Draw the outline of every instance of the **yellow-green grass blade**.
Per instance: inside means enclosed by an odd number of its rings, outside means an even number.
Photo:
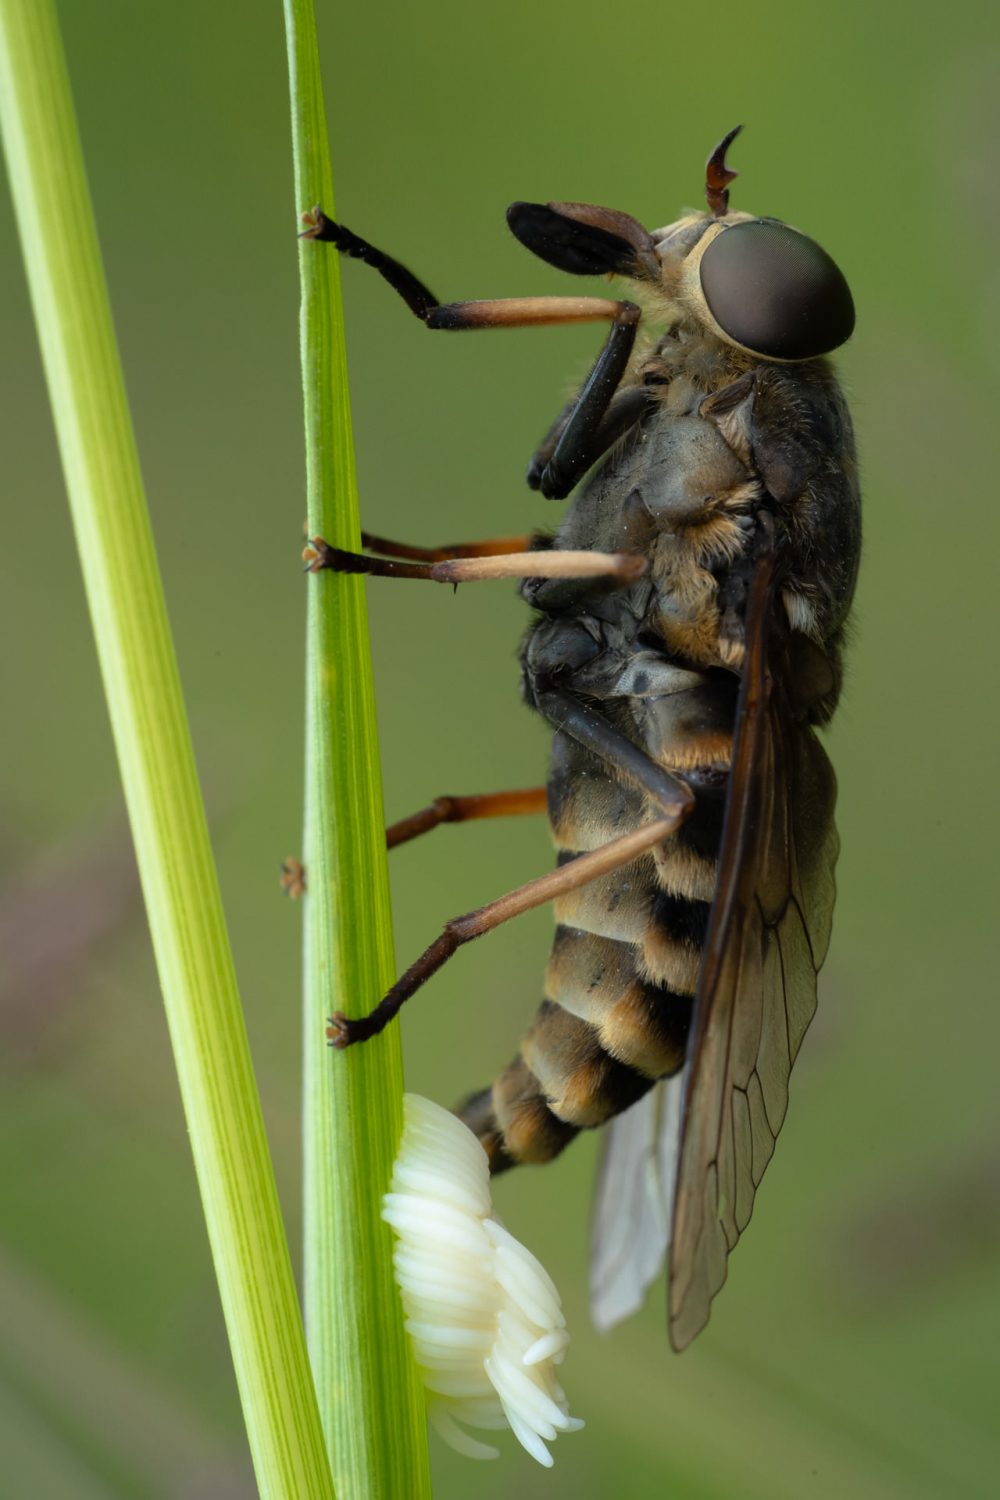
[[[78,546],[209,1236],[260,1493],[267,1497],[330,1497],[333,1493],[210,846],[120,367],[61,42],[51,0],[0,0],[0,116],[11,184]]]

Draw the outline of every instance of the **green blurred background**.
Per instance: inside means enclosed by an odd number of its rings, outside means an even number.
[[[413,266],[446,299],[565,288],[506,233],[502,210],[514,198],[608,202],[656,227],[700,199],[705,154],[739,120],[734,204],[799,224],[836,255],[856,293],[859,333],[838,360],[857,416],[868,531],[847,692],[831,741],[841,785],[840,901],[819,1013],[796,1072],[790,1122],[710,1328],[680,1360],[667,1351],[661,1293],[632,1323],[601,1339],[589,1329],[585,1292],[588,1201],[597,1140],[579,1142],[557,1167],[514,1174],[497,1185],[499,1210],[556,1275],[575,1335],[564,1379],[587,1430],[560,1442],[549,1474],[509,1443],[499,1464],[474,1466],[433,1443],[438,1496],[943,1497],[996,1494],[1000,1205],[996,1091],[995,672],[997,319],[1000,314],[997,13],[990,3],[672,6],[612,17],[598,4],[319,6],[340,216]],[[2,505],[0,690],[6,716],[0,835],[0,1493],[16,1497],[246,1497],[253,1486],[142,913],[9,205],[0,203]],[[277,892],[278,863],[300,847],[303,590],[297,559],[304,508],[286,78],[280,5],[62,3],[60,9],[122,350],[279,1181],[293,1244],[299,1232],[299,912]],[[363,513],[372,530],[431,543],[527,529],[560,514],[523,487],[526,458],[600,338],[594,328],[430,338],[374,275],[354,264],[344,276]],[[388,816],[398,817],[441,793],[537,783],[545,766],[545,733],[518,704],[514,651],[526,617],[509,586],[425,590],[375,579],[369,586]],[[462,954],[404,1018],[408,1085],[445,1103],[494,1076],[538,1001],[551,919],[541,911]],[[410,961],[447,918],[550,866],[540,820],[445,830],[393,856],[398,958]]]

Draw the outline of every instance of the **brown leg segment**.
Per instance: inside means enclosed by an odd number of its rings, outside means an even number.
[[[447,795],[436,798],[432,804],[390,826],[386,833],[387,848],[392,849],[446,822],[458,822],[514,815],[540,813],[546,811],[546,788],[542,786],[528,789],[457,797]]]
[[[396,1016],[404,1003],[465,943],[519,915],[634,860],[638,856],[673,835],[691,807],[678,786],[678,801],[675,810],[600,848],[581,855],[552,872],[521,886],[483,907],[448,922],[443,932],[402,976],[368,1016],[349,1019],[339,1012],[330,1018],[326,1033],[330,1044],[341,1049],[378,1034]]]
[[[307,572],[333,571],[345,573],[427,580],[451,584],[492,579],[608,577],[624,585],[633,582],[646,571],[647,560],[639,553],[605,553],[590,551],[537,550],[500,555],[445,559],[431,563],[408,562],[372,557],[333,547],[320,537],[313,537],[302,553]]]
[[[639,322],[640,310],[637,304],[626,301],[586,296],[580,297],[554,295],[468,301],[438,305],[428,310],[425,320],[429,328],[450,331],[505,327],[529,327],[605,321],[634,327]]]
[[[486,539],[479,542],[448,544],[437,547],[421,547],[362,532],[362,544],[365,549],[388,557],[430,563],[456,558],[477,558],[530,551],[532,534]]]
[[[429,328],[454,329],[489,327],[521,327],[608,320],[611,325],[608,337],[564,422],[560,419],[558,436],[540,469],[535,461],[529,470],[529,483],[551,500],[565,497],[608,445],[601,434],[602,425],[626,369],[633,348],[641,311],[634,302],[584,297],[540,297],[450,304],[429,309],[424,320]]]

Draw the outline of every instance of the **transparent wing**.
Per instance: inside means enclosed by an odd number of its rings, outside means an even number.
[[[662,1270],[668,1243],[676,1178],[684,1073],[679,1074],[658,1084],[605,1128],[601,1162],[593,1207],[590,1270],[590,1299],[593,1324],[605,1332],[640,1308],[647,1290]]]
[[[672,1346],[683,1350],[708,1320],[711,1301],[725,1280],[728,1256],[750,1218],[755,1196],[786,1112],[790,1070],[816,1006],[816,977],[829,941],[838,840],[833,823],[835,783],[831,765],[799,706],[809,687],[800,680],[816,659],[801,655],[772,603],[775,593],[773,555],[768,551],[756,564],[746,610],[746,647],[716,893],[702,963],[687,1070],[668,1274],[668,1316]]]

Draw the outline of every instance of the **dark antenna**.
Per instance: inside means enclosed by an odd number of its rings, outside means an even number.
[[[715,216],[724,216],[728,210],[729,195],[728,184],[737,177],[738,173],[726,166],[725,158],[728,148],[742,129],[742,125],[738,125],[730,131],[716,147],[708,159],[706,166],[706,196],[709,207]]]

